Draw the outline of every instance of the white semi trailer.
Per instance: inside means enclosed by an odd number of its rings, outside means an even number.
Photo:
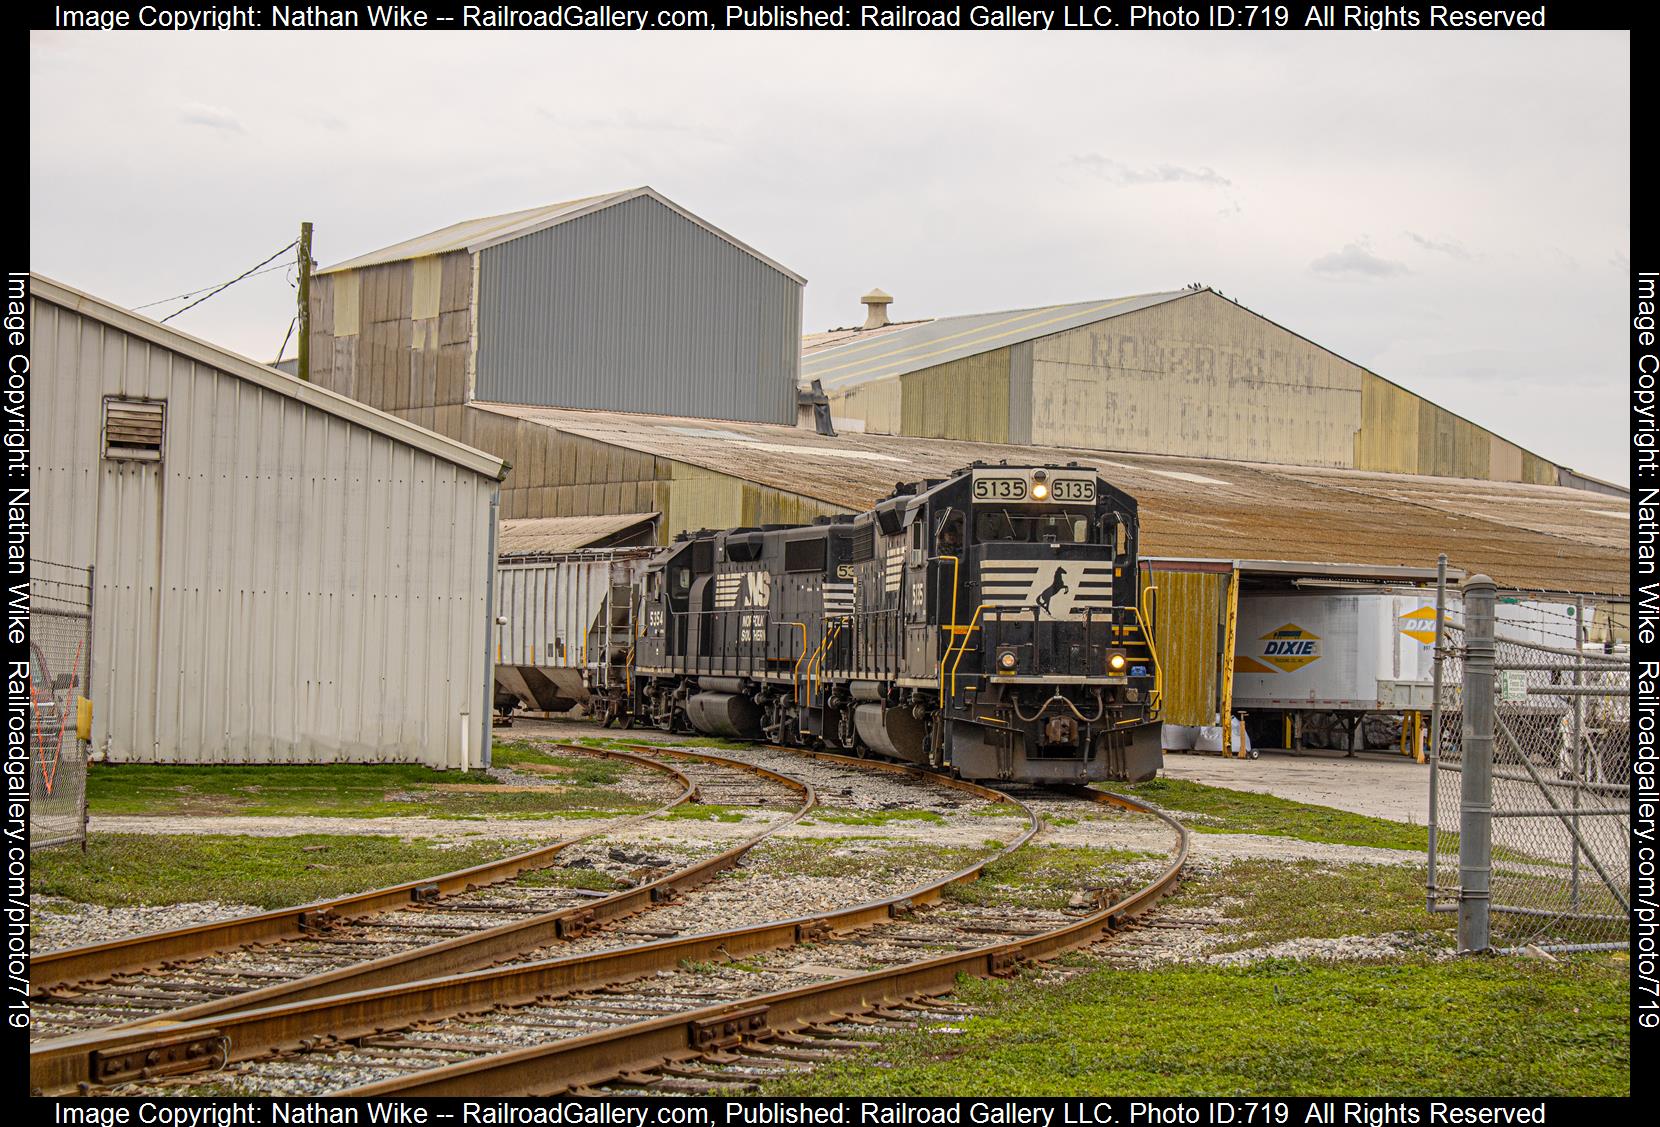
[[[1430,590],[1414,588],[1315,590],[1240,595],[1235,640],[1232,706],[1236,714],[1245,713],[1257,746],[1309,746],[1354,750],[1401,745],[1403,720],[1410,724],[1405,743],[1412,745],[1417,721],[1431,710],[1435,628],[1435,594]],[[1574,605],[1524,600],[1505,600],[1498,605],[1498,636],[1568,649],[1574,646]],[[1456,593],[1449,593],[1447,616],[1456,625],[1463,613]],[[1587,630],[1592,608],[1585,608]]]

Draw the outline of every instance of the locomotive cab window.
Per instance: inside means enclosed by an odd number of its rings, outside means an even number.
[[[676,595],[683,596],[689,592],[691,580],[691,570],[689,566],[683,564],[672,568],[671,578],[672,592]]]
[[[1035,515],[1017,514],[1004,509],[978,512],[976,519],[976,538],[982,541],[1012,541],[1038,543],[1087,543],[1089,539],[1089,523],[1087,519],[1062,513]]]
[[[942,520],[936,539],[936,553],[943,556],[953,556],[960,555],[964,540],[964,519],[961,513],[952,511]]]

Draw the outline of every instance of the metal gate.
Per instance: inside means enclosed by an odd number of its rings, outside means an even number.
[[[87,743],[81,738],[80,701],[89,695],[92,607],[92,570],[32,559],[30,563],[30,814],[29,849],[85,840]]]
[[[1463,584],[1463,625],[1441,621],[1437,644],[1438,692],[1433,722],[1428,899],[1430,911],[1459,912],[1459,950],[1591,950],[1628,948],[1630,888],[1629,805],[1631,773],[1629,661],[1585,648],[1582,613],[1571,647],[1511,639],[1495,631],[1496,586],[1482,575]]]

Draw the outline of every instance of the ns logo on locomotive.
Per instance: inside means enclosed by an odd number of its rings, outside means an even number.
[[[617,702],[626,723],[872,755],[984,779],[1055,782],[1150,778],[1162,763],[1156,723],[1160,688],[1158,660],[1139,607],[1136,502],[1079,465],[1018,467],[977,463],[946,478],[901,486],[867,513],[822,519],[813,525],[730,529],[684,535],[653,558],[637,582],[638,625],[625,699]]]

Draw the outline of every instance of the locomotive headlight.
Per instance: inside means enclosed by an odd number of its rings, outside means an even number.
[[[1107,665],[1109,672],[1116,674],[1122,674],[1126,668],[1127,660],[1124,654],[1120,652],[1113,652],[1108,656]]]
[[[1040,481],[1033,484],[1031,491],[1033,498],[1040,501],[1046,500],[1050,492],[1048,485]]]
[[[997,663],[1000,672],[1009,673],[1015,670],[1017,663],[1017,654],[1012,650],[1004,650],[998,654]]]

